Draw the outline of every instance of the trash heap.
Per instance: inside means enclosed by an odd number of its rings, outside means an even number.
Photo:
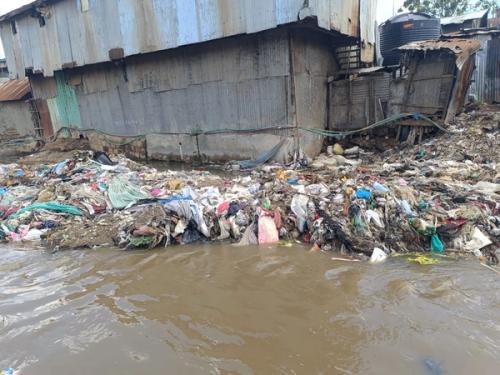
[[[55,250],[116,246],[129,249],[162,247],[205,241],[230,241],[238,245],[272,244],[285,245],[295,241],[310,244],[313,250],[336,251],[362,258],[397,252],[450,252],[471,253],[497,263],[496,251],[500,243],[500,192],[498,114],[488,115],[463,114],[450,132],[417,146],[407,146],[389,150],[383,154],[366,152],[358,146],[350,147],[338,143],[303,169],[292,169],[277,165],[266,165],[247,172],[222,176],[203,171],[160,171],[122,157],[113,157],[114,163],[103,153],[75,152],[74,157],[52,165],[9,164],[0,166],[0,239],[11,242],[36,242]]]

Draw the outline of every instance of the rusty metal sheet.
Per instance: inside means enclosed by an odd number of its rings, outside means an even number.
[[[481,48],[481,44],[478,40],[470,39],[451,39],[447,40],[437,40],[413,42],[397,48],[398,50],[405,51],[438,51],[440,50],[453,52],[456,56],[456,64],[459,69],[468,61],[471,56]]]
[[[297,22],[300,14],[316,19],[320,28],[336,31],[351,37],[358,37],[360,26],[360,0],[349,1],[337,0],[222,0],[122,0],[88,1],[82,6],[80,0],[40,0],[0,18],[0,33],[5,46],[11,78],[23,78],[26,69],[41,73],[45,76],[53,76],[55,71],[68,67],[76,67],[110,61],[110,52],[122,49],[125,57],[184,46],[241,34],[247,34],[275,28],[280,25]],[[372,9],[375,0],[363,0],[362,23],[363,39],[371,44],[375,13]],[[37,18],[29,15],[30,9],[43,6],[45,25],[41,26]],[[13,33],[11,22],[15,22],[17,33]]]
[[[19,80],[11,80],[6,82],[0,86],[0,102],[21,100],[30,93],[30,86],[29,82],[27,78]]]

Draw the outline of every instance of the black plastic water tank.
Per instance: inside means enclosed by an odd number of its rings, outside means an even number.
[[[435,40],[440,38],[441,32],[441,28],[440,19],[434,17],[425,13],[402,13],[391,18],[379,26],[380,40],[380,49],[383,59],[383,66],[394,65],[398,65],[400,61],[400,53],[394,49],[411,42],[426,40]]]

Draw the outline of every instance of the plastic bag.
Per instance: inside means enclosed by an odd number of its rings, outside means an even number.
[[[433,234],[431,237],[431,251],[435,253],[442,253],[445,251],[445,247],[443,242],[442,242],[437,234]]]
[[[385,261],[388,257],[388,256],[382,249],[378,248],[374,248],[374,250],[371,256],[370,261],[372,263],[379,263]]]
[[[309,199],[306,195],[297,194],[292,198],[291,207],[292,212],[296,215],[298,220],[297,223],[297,227],[300,232],[303,233],[307,217],[307,206]]]
[[[381,184],[378,182],[374,182],[372,186],[375,192],[376,191],[378,193],[388,193],[390,191],[385,185]]]
[[[384,228],[385,226],[381,219],[379,213],[373,210],[367,210],[365,213],[368,223],[373,222],[379,228]]]
[[[358,189],[356,192],[356,198],[358,199],[371,200],[373,197],[373,193],[365,189]]]
[[[273,244],[279,242],[279,235],[275,223],[273,219],[267,216],[263,216],[259,218],[258,231],[258,238],[259,244]]]

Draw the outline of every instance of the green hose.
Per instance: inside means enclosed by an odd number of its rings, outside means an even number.
[[[420,113],[404,113],[392,116],[360,129],[345,131],[335,131],[311,128],[307,127],[297,127],[299,129],[316,135],[328,137],[338,137],[342,138],[347,136],[364,132],[389,125],[399,120],[407,118],[421,119],[434,126],[444,132],[449,132],[447,130],[428,117]],[[240,134],[257,133],[269,131],[293,130],[297,128],[292,126],[280,126],[276,127],[253,128],[245,129],[223,129],[204,131],[200,129],[194,129],[190,132],[182,133],[175,133],[161,132],[149,133],[149,135],[184,135],[195,136],[204,135],[227,134],[235,133]],[[120,146],[128,145],[138,140],[146,139],[146,134],[126,136],[108,133],[98,129],[82,129],[71,127],[63,127],[57,131],[53,138],[56,140],[61,132],[66,130],[80,132],[94,132],[109,137],[122,137],[131,138],[131,140],[120,142],[112,141],[108,139],[108,142]]]

